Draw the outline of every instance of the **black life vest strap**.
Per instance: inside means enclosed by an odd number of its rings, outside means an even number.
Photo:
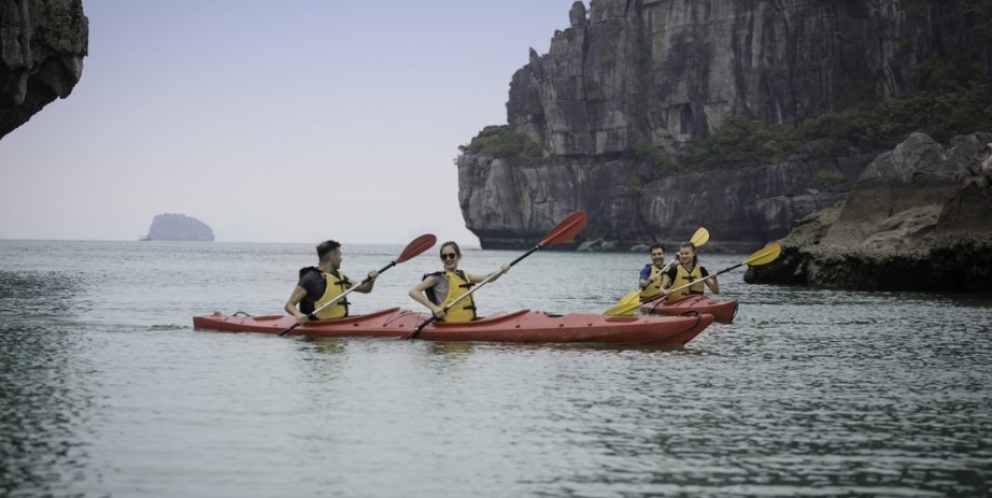
[[[465,284],[460,284],[459,287],[462,288],[469,289],[477,284],[472,283],[465,272],[461,270],[457,270],[456,273],[462,280],[466,282]]]
[[[698,282],[703,284],[704,278],[698,279],[692,275],[686,275],[681,278],[694,284]],[[696,290],[690,287],[687,294],[692,295],[703,295],[705,291],[701,290]]]
[[[351,282],[338,270],[336,271],[331,271],[329,274],[333,276],[337,279],[333,284],[339,286],[342,290],[342,294],[345,290],[344,285]],[[344,307],[345,312],[343,317],[349,316],[350,312],[350,302],[346,297],[338,300],[335,304],[338,304]],[[327,285],[331,285],[329,281]]]

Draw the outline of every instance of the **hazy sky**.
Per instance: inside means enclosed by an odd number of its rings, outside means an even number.
[[[510,76],[528,62],[528,48],[546,55],[555,29],[566,29],[572,0],[424,0],[414,1],[82,0],[91,31],[82,79],[67,99],[52,102],[27,123],[0,140],[0,239],[134,240],[146,233],[155,214],[180,212],[211,225],[218,241],[311,242],[331,238],[350,243],[405,243],[423,232],[477,246],[478,240],[464,226],[457,200],[457,150],[488,124],[505,124]]]

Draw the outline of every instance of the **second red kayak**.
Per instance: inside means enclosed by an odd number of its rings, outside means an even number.
[[[702,295],[688,295],[681,299],[671,302],[660,299],[645,303],[640,307],[640,311],[645,314],[676,316],[692,310],[705,314],[713,314],[716,322],[725,323],[732,323],[738,308],[738,301],[734,299],[726,301],[718,301]]]
[[[605,317],[599,314],[575,313],[560,315],[526,309],[500,316],[462,323],[431,323],[417,335],[417,339],[431,341],[474,341],[540,343],[587,343],[632,346],[679,346],[688,343],[714,321],[713,315],[690,312],[685,316]],[[290,334],[318,337],[402,337],[428,318],[427,314],[396,308],[390,308],[367,314],[309,323],[294,329]],[[239,316],[216,312],[210,315],[194,316],[193,321],[194,328],[238,332],[257,332],[277,334],[295,323],[295,319],[288,315]]]

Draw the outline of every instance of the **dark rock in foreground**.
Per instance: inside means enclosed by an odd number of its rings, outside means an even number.
[[[204,223],[194,218],[179,214],[166,213],[155,216],[148,234],[141,240],[172,241],[214,241],[214,235],[212,229]]]
[[[0,0],[0,139],[26,122],[46,105],[58,98],[66,98],[80,79],[83,67],[83,60],[88,50],[88,20],[83,13],[82,0]]]
[[[940,291],[992,291],[992,171],[981,166],[991,151],[992,133],[981,132],[954,139],[948,150],[924,134],[914,134],[892,151],[878,156],[861,175],[847,199],[835,206],[810,215],[796,223],[793,231],[781,243],[782,255],[770,265],[748,268],[744,280],[750,283],[804,284],[858,290]]]

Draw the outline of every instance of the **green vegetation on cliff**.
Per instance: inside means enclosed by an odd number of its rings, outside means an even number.
[[[629,155],[639,162],[644,162],[661,169],[662,172],[667,173],[672,171],[673,165],[670,157],[659,149],[655,147],[647,140],[642,138],[636,142],[630,151]]]
[[[524,134],[511,130],[507,125],[501,126],[487,126],[466,145],[459,146],[461,152],[471,154],[481,154],[509,160],[516,166],[531,166],[539,164],[542,158],[542,147]]]
[[[948,59],[929,57],[919,64],[914,75],[915,91],[891,99],[878,101],[870,98],[850,99],[850,106],[839,112],[824,114],[808,119],[798,127],[779,125],[764,128],[759,121],[738,116],[726,116],[719,129],[710,136],[696,141],[678,161],[682,167],[719,168],[745,164],[781,162],[789,154],[799,152],[806,141],[825,139],[825,151],[841,154],[852,148],[868,151],[889,149],[903,141],[913,132],[922,132],[944,144],[957,135],[992,130],[992,87],[981,79],[981,69],[971,56]]]
[[[890,148],[904,140],[909,134],[919,131],[927,134],[939,142],[946,143],[954,136],[992,129],[992,87],[978,80],[980,72],[977,64],[959,59],[946,60],[933,57],[925,60],[918,66],[914,80],[919,90],[884,101],[860,103],[838,113],[824,114],[803,122],[803,132],[808,140],[822,138],[839,147],[854,147],[870,150]]]
[[[719,129],[708,137],[693,142],[689,151],[680,157],[680,165],[694,167],[718,168],[744,164],[760,164],[781,162],[786,156],[801,151],[804,137],[801,131],[786,125],[777,125],[765,129],[759,121],[729,114],[724,119]]]

